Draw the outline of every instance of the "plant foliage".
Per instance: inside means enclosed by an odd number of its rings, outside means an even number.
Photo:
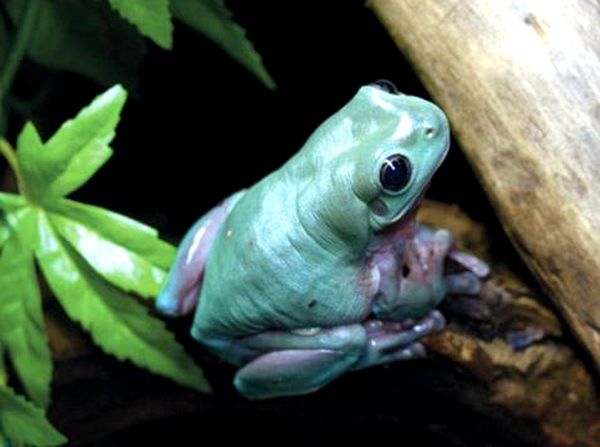
[[[41,274],[69,317],[78,323],[105,352],[200,391],[210,391],[202,372],[187,355],[161,321],[150,316],[145,305],[127,294],[132,293],[144,298],[156,297],[174,254],[174,247],[160,240],[155,229],[108,210],[71,200],[66,197],[81,187],[105,164],[112,154],[110,146],[126,97],[125,89],[117,85],[98,97],[73,119],[66,122],[47,141],[43,141],[33,123],[26,123],[17,139],[17,152],[2,136],[7,127],[7,109],[18,104],[21,115],[30,116],[39,90],[26,101],[13,96],[11,89],[23,58],[28,58],[51,69],[78,73],[104,85],[125,84],[131,90],[137,90],[138,72],[148,50],[148,40],[166,50],[172,49],[174,21],[178,21],[207,36],[270,88],[276,87],[243,30],[233,19],[223,0],[1,0],[0,5],[0,154],[4,156],[17,177],[20,194],[0,193],[0,445],[57,445],[67,441],[46,419],[45,410],[50,402],[53,367],[42,310],[42,296],[38,282]],[[10,361],[24,397],[15,391],[5,368],[5,361]]]
[[[39,2],[35,26],[26,54],[37,62],[52,68],[71,71],[85,75],[107,86],[121,81],[130,88],[135,87],[139,67],[147,50],[146,43],[140,36],[146,37],[163,49],[171,49],[173,44],[173,17],[211,39],[270,88],[274,88],[275,84],[264,67],[259,55],[246,37],[244,29],[233,21],[231,12],[227,9],[223,0],[146,0],[142,1],[122,0],[4,0],[12,22],[17,24],[22,21],[29,2]],[[3,33],[2,21],[0,19],[0,40]],[[0,46],[1,57],[3,45]]]
[[[20,194],[0,193],[0,320],[0,351],[10,359],[29,398],[43,409],[49,403],[52,363],[43,320],[40,293],[36,277],[36,262],[47,283],[69,317],[79,323],[105,352],[200,391],[210,391],[201,371],[160,321],[150,316],[145,306],[126,294],[132,292],[143,297],[156,296],[175,253],[174,247],[160,240],[155,229],[108,210],[70,200],[65,197],[86,183],[113,153],[110,145],[127,94],[121,86],[115,86],[98,97],[73,119],[65,123],[44,143],[32,123],[27,123],[18,137],[16,156],[5,141],[0,141],[2,153],[10,160],[18,178]],[[36,445],[53,445],[61,442],[61,437],[43,417],[43,411],[16,394],[7,385],[0,385],[0,430],[10,440]]]

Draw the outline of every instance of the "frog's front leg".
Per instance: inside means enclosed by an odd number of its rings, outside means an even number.
[[[235,374],[234,385],[241,394],[249,398],[267,398],[310,393],[324,386],[347,371],[399,360],[404,360],[423,356],[426,352],[418,340],[422,337],[443,327],[443,318],[439,312],[435,311],[415,324],[411,323],[371,321],[326,329],[313,328],[290,331],[271,331],[240,339],[230,340],[201,340],[216,352],[239,364],[245,365]]]
[[[412,247],[406,253],[407,263],[415,275],[406,275],[420,283],[432,284],[434,277],[443,277],[443,283],[445,290],[445,294],[468,294],[475,295],[479,293],[481,286],[481,280],[489,274],[489,268],[486,263],[474,256],[456,249],[454,237],[448,230],[442,229],[434,230],[420,224]],[[462,267],[464,271],[457,273],[446,274],[444,270],[447,259],[451,260]]]

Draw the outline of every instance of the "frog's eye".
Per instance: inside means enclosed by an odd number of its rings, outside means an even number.
[[[398,94],[399,92],[395,84],[388,80],[382,79],[381,79],[371,83],[371,86],[373,86],[387,92],[388,93],[394,94]]]
[[[380,170],[380,182],[384,189],[390,192],[397,193],[404,189],[410,181],[412,172],[411,164],[407,158],[399,154],[395,154],[390,156],[384,160]]]

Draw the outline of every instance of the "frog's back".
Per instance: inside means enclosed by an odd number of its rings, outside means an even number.
[[[355,284],[363,267],[361,263],[324,248],[305,229],[298,217],[297,203],[298,183],[288,180],[284,170],[275,172],[251,188],[237,204],[222,226],[211,250],[195,320],[195,334],[210,336],[220,334],[229,337],[257,333],[267,329],[299,328],[314,326],[325,327],[359,319],[368,309]]]

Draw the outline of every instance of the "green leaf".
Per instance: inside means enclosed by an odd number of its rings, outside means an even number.
[[[107,352],[198,390],[209,391],[201,370],[185,352],[161,321],[151,317],[145,307],[122,290],[134,291],[143,296],[155,296],[175,254],[175,248],[160,240],[156,230],[121,215],[96,207],[82,204],[62,197],[85,183],[111,155],[110,143],[125,99],[125,92],[119,85],[99,97],[72,120],[67,122],[44,144],[32,124],[27,124],[19,137],[16,158],[25,197],[0,192],[0,274],[0,321],[4,322],[0,328],[0,361],[5,351],[9,355],[27,392],[43,405],[48,401],[51,366],[50,356],[45,340],[41,305],[32,250],[50,287],[69,316],[89,331],[94,341]]]
[[[167,274],[167,270],[151,263],[148,258],[133,251],[124,246],[112,241],[96,231],[85,223],[64,216],[51,214],[50,219],[53,225],[64,239],[84,257],[94,270],[110,282],[127,291],[132,291],[144,297],[154,297],[159,293],[161,285]],[[164,247],[165,243],[154,237],[145,248],[146,253],[155,247],[155,251],[165,252]],[[165,262],[163,256],[160,262]]]
[[[135,90],[140,64],[146,52],[146,43],[133,27],[114,13],[107,2],[96,0],[54,0],[40,2],[39,15],[27,55],[37,62],[50,68],[75,72],[95,80],[105,86],[120,83],[126,84],[131,91]],[[18,23],[27,1],[19,0],[4,0],[13,23]]]
[[[46,332],[42,312],[41,298],[34,265],[33,254],[28,247],[24,247],[15,235],[8,240],[0,257],[0,319],[3,323],[0,327],[0,339],[8,352],[13,365],[28,395],[39,405],[47,407],[50,397],[50,386],[52,375],[52,358],[48,345]]]
[[[44,157],[43,144],[37,131],[32,122],[27,122],[18,137],[17,142],[18,151],[17,156],[18,161],[23,183],[21,186],[23,190],[22,192],[32,199],[37,200],[43,196],[45,179],[43,166],[37,161],[37,157]],[[30,163],[25,160],[29,157],[35,161]]]
[[[173,27],[169,10],[168,0],[146,0],[142,1],[122,0],[108,0],[112,7],[126,20],[135,26],[141,34],[151,39],[158,45],[165,49],[171,49],[172,45],[172,35]]]
[[[13,390],[5,386],[0,386],[0,431],[15,444],[19,443],[36,446],[56,446],[64,443],[68,440],[51,425],[45,416],[42,410],[15,393]]]
[[[27,206],[27,202],[22,196],[15,194],[0,192],[0,209],[8,212],[12,212]]]
[[[264,67],[260,56],[254,49],[252,44],[246,37],[245,30],[232,20],[232,14],[227,8],[223,0],[171,0],[171,6],[174,17],[197,31],[201,32],[220,46],[233,58],[252,73],[270,89],[275,89],[276,85]]]
[[[8,239],[10,235],[10,233],[9,229],[4,221],[4,217],[2,215],[2,211],[0,211],[0,249]]]
[[[27,212],[27,201],[21,196],[14,194],[0,192],[0,248],[4,245],[14,232],[13,230],[14,226],[20,219],[22,214]]]
[[[45,213],[40,211],[38,217],[39,238],[36,253],[41,267],[50,287],[69,316],[80,323],[91,335],[95,342],[105,350],[120,359],[129,359],[134,363],[189,387],[206,392],[209,388],[202,372],[188,356],[161,321],[149,316],[145,307],[119,290],[99,278],[60,238]]]
[[[60,214],[72,220],[84,223],[104,238],[120,245],[130,251],[143,257],[153,264],[165,270],[169,269],[175,255],[175,247],[159,239],[157,231],[151,227],[122,215],[103,208],[85,204],[67,199],[61,199],[51,205],[50,212]]]
[[[115,129],[126,98],[126,91],[118,84],[96,98],[89,106],[83,109],[75,118],[64,123],[56,133],[43,146],[32,124],[28,123],[18,137],[17,156],[26,193],[37,199],[53,198],[69,194],[85,184],[113,153],[109,145],[115,134]]]

